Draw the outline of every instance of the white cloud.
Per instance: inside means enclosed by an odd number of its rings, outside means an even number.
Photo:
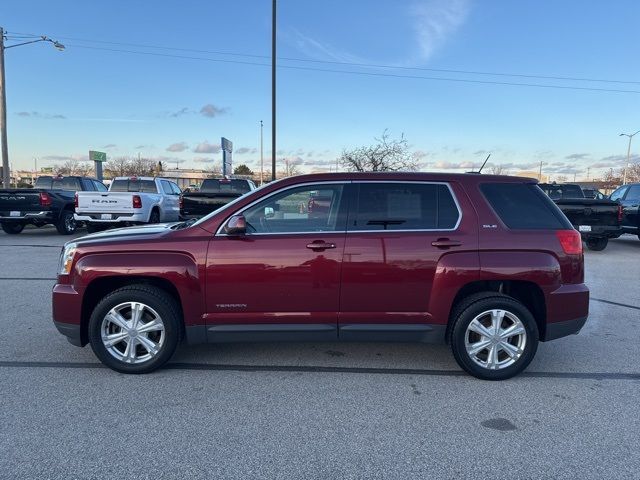
[[[199,143],[193,150],[194,153],[219,153],[221,150],[221,146],[216,144],[211,144],[206,141]]]
[[[170,152],[181,152],[186,150],[190,147],[184,142],[178,142],[180,143],[175,143],[168,146],[166,150]]]
[[[430,0],[414,4],[411,8],[411,13],[414,20],[414,29],[420,51],[419,56],[422,61],[428,60],[465,21],[470,11],[470,2],[467,0]]]

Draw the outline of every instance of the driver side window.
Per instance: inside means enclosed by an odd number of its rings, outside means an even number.
[[[344,185],[340,184],[320,184],[290,189],[272,196],[251,207],[243,212],[247,223],[247,234],[275,233],[305,233],[335,231],[343,231],[346,227],[346,215],[341,209]]]

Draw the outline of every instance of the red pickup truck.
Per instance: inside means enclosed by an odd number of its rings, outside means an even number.
[[[383,341],[448,342],[460,367],[476,377],[493,380],[509,378],[524,370],[535,355],[538,343],[577,333],[587,320],[589,295],[584,279],[581,236],[532,179],[470,174],[386,173],[309,174],[280,180],[253,191],[196,222],[126,228],[82,237],[66,244],[61,254],[58,281],[53,290],[53,316],[56,327],[76,346],[90,344],[101,362],[122,373],[150,373],[170,359],[183,336],[188,343],[291,340],[306,341]],[[322,208],[315,208],[316,199],[322,199]]]

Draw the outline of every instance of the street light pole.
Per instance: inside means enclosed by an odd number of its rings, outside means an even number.
[[[271,174],[272,180],[276,180],[276,17],[276,0],[272,0],[272,5],[272,176]]]
[[[0,139],[1,145],[3,174],[2,183],[3,188],[7,189],[10,188],[10,176],[8,155],[7,132],[6,99],[5,75],[4,56],[5,47],[4,44],[4,31],[2,27],[0,27]]]
[[[263,122],[261,119],[260,124],[260,186],[262,186],[264,181],[263,171],[264,171],[263,163],[264,159],[263,152]]]
[[[618,136],[627,136],[629,139],[628,144],[627,161],[626,159],[625,167],[623,171],[623,183],[621,184],[625,185],[626,183],[627,177],[627,173],[630,160],[630,152],[632,139],[636,134],[640,133],[640,130],[639,130],[632,134],[628,134],[622,133]]]
[[[64,50],[64,45],[45,36],[41,36],[36,39],[16,44],[5,46],[4,42],[5,38],[5,30],[0,26],[0,140],[2,144],[1,148],[2,154],[2,163],[3,171],[2,186],[6,189],[10,188],[10,167],[8,155],[7,128],[6,101],[5,63],[5,50],[11,48],[39,42],[50,42],[60,51]]]

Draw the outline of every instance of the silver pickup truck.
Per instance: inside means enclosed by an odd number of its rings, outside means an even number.
[[[112,182],[108,192],[77,192],[75,202],[75,218],[77,222],[84,222],[89,232],[96,232],[112,226],[125,226],[137,224],[167,222],[178,221],[180,213],[179,202],[181,191],[176,184],[166,179],[150,177],[116,177]]]

